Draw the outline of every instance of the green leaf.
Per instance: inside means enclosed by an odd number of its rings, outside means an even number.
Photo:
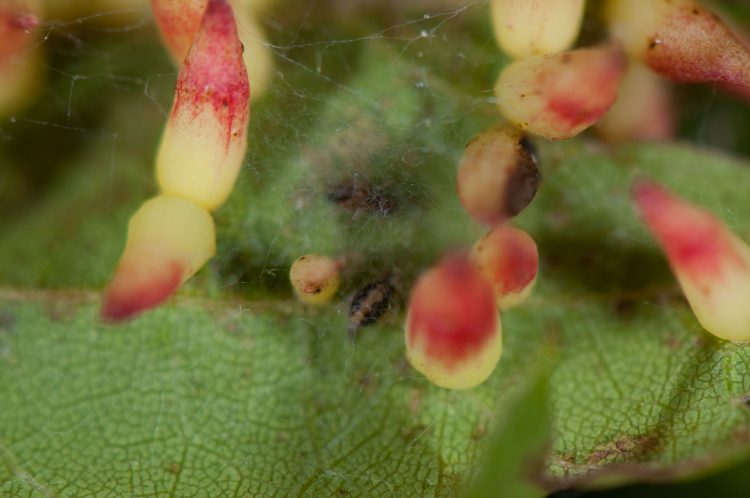
[[[644,173],[715,212],[746,240],[750,240],[750,164],[683,144],[604,148],[586,137],[555,145],[538,142],[544,183],[537,199],[517,220],[539,243],[542,271],[533,298],[523,306],[503,313],[504,353],[497,370],[485,384],[467,392],[450,392],[429,385],[405,361],[402,329],[403,305],[414,278],[447,250],[472,243],[483,232],[463,212],[454,193],[455,166],[466,141],[499,118],[486,96],[501,60],[485,25],[460,9],[407,25],[388,20],[399,29],[362,39],[363,26],[328,26],[324,40],[359,40],[337,44],[315,43],[321,32],[301,30],[300,39],[278,52],[278,74],[270,93],[253,107],[251,149],[239,184],[229,203],[217,212],[218,256],[165,306],[121,327],[106,327],[97,320],[98,294],[114,267],[124,241],[127,218],[155,189],[152,176],[153,147],[169,103],[169,92],[144,94],[142,86],[114,90],[106,80],[78,104],[92,116],[70,123],[92,136],[80,149],[49,138],[60,150],[55,179],[46,184],[22,168],[34,129],[51,136],[50,126],[8,127],[19,141],[2,145],[0,160],[35,188],[17,196],[0,218],[0,496],[457,496],[480,471],[487,450],[499,476],[518,475],[516,454],[544,462],[519,487],[557,489],[573,486],[607,486],[633,480],[677,479],[706,472],[747,456],[750,431],[750,346],[718,341],[700,328],[685,303],[660,251],[634,214],[627,197],[631,177]],[[326,252],[349,260],[338,302],[321,310],[304,307],[291,299],[286,273],[294,258],[309,251]],[[391,275],[400,298],[377,326],[363,329],[354,339],[347,332],[348,299],[363,283]],[[393,210],[349,209],[329,201],[330,189],[355,174],[388,198]],[[546,428],[537,405],[544,398],[536,358],[550,341],[561,351],[546,388],[552,421]],[[131,46],[156,48],[153,40],[114,43],[109,70],[116,74]],[[30,110],[32,122],[66,123],[67,99],[60,108]],[[76,64],[75,74],[98,70],[101,57],[94,51]],[[530,426],[551,437],[548,447],[522,436]],[[280,20],[294,33],[305,23],[290,12]],[[146,64],[134,78],[145,82],[159,71]],[[67,80],[59,74],[51,84],[58,97]],[[509,445],[507,454],[498,451],[490,440]]]
[[[529,478],[542,463],[541,458],[549,441],[549,421],[550,415],[548,393],[549,372],[555,361],[555,355],[549,350],[540,356],[544,363],[538,367],[538,371],[533,373],[528,383],[528,387],[512,402],[503,407],[501,411],[505,415],[505,419],[501,421],[489,444],[478,476],[464,498],[487,498],[501,496],[508,498],[540,498],[546,494],[537,486],[531,483]]]
[[[453,494],[470,474],[484,445],[481,435],[494,425],[494,414],[534,377],[528,363],[540,341],[556,338],[563,355],[549,382],[555,435],[545,471],[534,478],[550,488],[594,480],[599,483],[646,477],[674,478],[726,462],[745,453],[749,411],[743,402],[750,387],[747,346],[719,342],[702,331],[683,302],[662,257],[629,208],[625,195],[632,165],[720,213],[740,234],[747,235],[750,217],[744,198],[750,178],[738,163],[684,147],[629,147],[605,155],[582,145],[544,150],[546,181],[542,195],[522,220],[539,240],[544,260],[537,292],[529,304],[504,314],[505,352],[499,368],[487,384],[468,392],[447,392],[430,386],[405,365],[398,313],[391,313],[380,327],[365,330],[354,344],[346,334],[345,307],[319,313],[284,300],[265,303],[231,298],[183,298],[122,328],[103,327],[96,319],[96,295],[88,291],[3,290],[3,324],[0,363],[0,422],[4,467],[2,492],[11,495],[36,491],[71,495],[111,489],[112,494],[161,492],[252,493],[268,489],[326,494],[342,489],[354,494]],[[43,256],[62,266],[63,250]],[[722,186],[720,194],[709,195],[705,185]],[[568,151],[571,158],[557,162],[552,155]]]

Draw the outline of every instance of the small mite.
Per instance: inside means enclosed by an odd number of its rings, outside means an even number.
[[[383,216],[389,215],[394,211],[395,203],[391,197],[379,190],[372,187],[366,182],[354,179],[348,179],[331,186],[328,190],[327,196],[328,200],[349,211],[355,214],[362,212],[368,212]]]
[[[394,290],[388,279],[377,282],[368,284],[357,292],[354,296],[351,303],[349,315],[350,319],[350,330],[356,331],[360,328],[374,323],[389,309]]]

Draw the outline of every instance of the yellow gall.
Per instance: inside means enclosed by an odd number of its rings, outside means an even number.
[[[308,254],[299,258],[292,264],[289,275],[290,281],[297,297],[302,301],[309,304],[324,304],[330,301],[338,289],[340,282],[339,274],[341,265],[338,261],[319,254]]]
[[[580,31],[585,5],[584,0],[491,0],[490,3],[493,28],[498,44],[502,50],[515,59],[552,54],[569,49],[575,41]]]

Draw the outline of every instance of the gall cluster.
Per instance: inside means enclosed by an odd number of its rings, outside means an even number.
[[[515,60],[502,70],[495,87],[497,107],[508,124],[482,132],[466,147],[457,172],[457,194],[467,213],[479,222],[492,225],[489,233],[474,245],[469,255],[450,256],[422,276],[412,290],[406,324],[406,348],[411,365],[438,386],[457,389],[470,388],[484,381],[493,371],[502,353],[499,310],[523,303],[532,290],[538,271],[537,247],[530,235],[507,222],[531,202],[541,181],[535,159],[522,136],[522,132],[550,140],[570,139],[598,122],[598,134],[608,141],[668,139],[674,132],[671,101],[663,77],[677,82],[714,83],[750,90],[750,53],[721,21],[692,0],[607,0],[604,10],[612,39],[597,46],[572,49],[580,30],[585,6],[584,0],[491,0],[491,16],[498,45]],[[661,245],[699,322],[715,336],[733,341],[750,340],[750,312],[745,304],[750,295],[750,249],[715,217],[649,181],[643,179],[633,186],[633,199],[646,224]]]

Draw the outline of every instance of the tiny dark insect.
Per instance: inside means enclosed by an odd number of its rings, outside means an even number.
[[[350,330],[355,331],[362,327],[373,324],[389,309],[394,289],[388,280],[383,280],[366,285],[355,293],[351,303],[349,315],[350,323]]]

